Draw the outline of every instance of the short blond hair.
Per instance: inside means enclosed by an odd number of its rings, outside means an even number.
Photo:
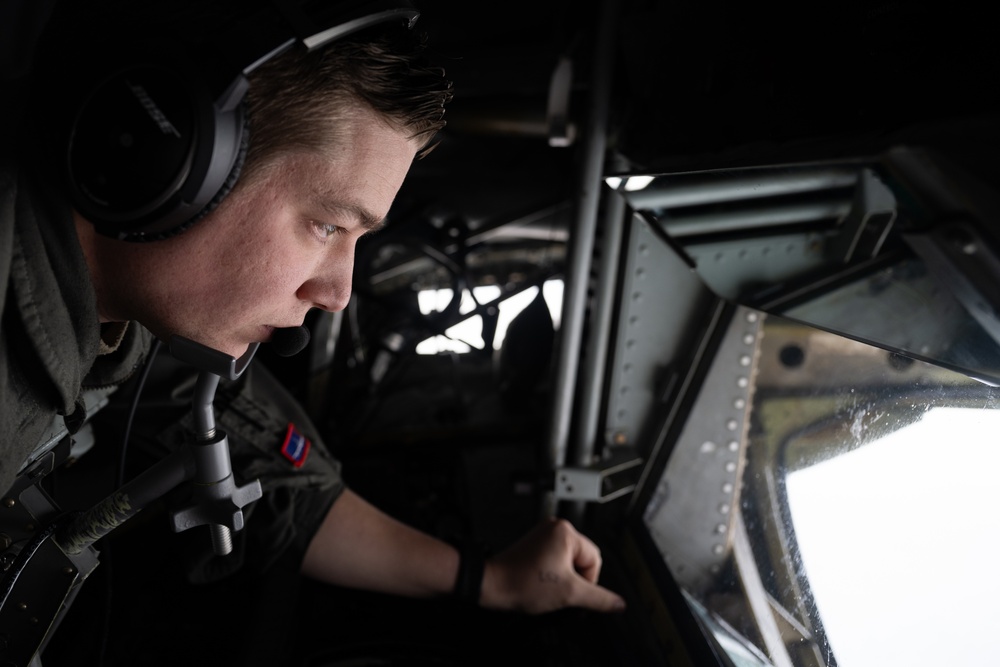
[[[435,135],[445,127],[445,107],[452,97],[452,85],[441,68],[432,65],[425,55],[425,37],[413,30],[393,26],[374,33],[366,31],[311,52],[295,47],[267,62],[251,74],[247,103],[249,141],[242,177],[249,177],[278,154],[296,150],[322,151],[337,143],[338,124],[361,105],[375,111],[391,126],[423,141],[420,158],[432,148]]]

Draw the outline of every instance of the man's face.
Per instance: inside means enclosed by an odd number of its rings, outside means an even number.
[[[137,319],[163,340],[177,333],[238,358],[251,343],[269,340],[274,328],[299,326],[310,309],[340,310],[347,306],[351,290],[355,245],[359,237],[381,223],[403,181],[419,145],[365,111],[352,122],[344,141],[332,154],[296,153],[280,157],[249,183],[238,186],[216,210],[182,234],[166,240],[144,244],[100,242],[100,264],[115,267],[97,281],[102,320]]]

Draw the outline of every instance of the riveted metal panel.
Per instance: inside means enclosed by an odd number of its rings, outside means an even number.
[[[644,520],[672,572],[682,586],[692,592],[703,592],[712,585],[721,566],[730,555],[732,544],[733,516],[737,513],[736,500],[739,496],[739,481],[745,458],[746,429],[756,364],[758,333],[761,316],[756,310],[738,307],[723,337],[691,411],[674,447],[664,472],[645,510]]]
[[[623,280],[609,379],[608,410],[606,420],[606,441],[609,446],[634,445],[641,439],[644,431],[655,419],[655,413],[662,405],[666,381],[680,357],[685,354],[692,334],[691,325],[700,319],[706,300],[715,298],[686,261],[650,228],[650,224],[637,214],[631,220],[624,245]]]

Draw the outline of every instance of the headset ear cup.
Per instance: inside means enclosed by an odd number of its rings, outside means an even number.
[[[140,242],[161,240],[172,237],[185,231],[213,211],[234,188],[241,174],[249,143],[249,132],[245,126],[241,133],[236,158],[233,165],[221,187],[211,200],[196,214],[183,223],[159,233],[149,233],[141,232],[133,234],[119,234],[118,237],[123,240]]]
[[[111,74],[87,95],[71,122],[67,160],[68,173],[73,197],[82,213],[96,223],[127,229],[130,224],[158,216],[159,212],[182,187],[189,176],[194,158],[205,133],[204,113],[180,76],[163,67],[137,66]]]
[[[240,169],[245,151],[244,102],[219,105],[202,80],[179,62],[175,66],[151,64],[130,67],[109,76],[88,95],[71,122],[65,163],[71,197],[77,209],[101,234],[122,240],[138,241],[165,238],[185,228],[219,197],[221,190],[228,192]]]

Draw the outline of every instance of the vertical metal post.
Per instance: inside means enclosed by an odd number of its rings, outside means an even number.
[[[549,463],[554,471],[563,466],[566,460],[584,323],[590,264],[595,238],[607,141],[608,110],[610,105],[611,77],[614,61],[614,38],[617,22],[617,3],[613,0],[605,0],[601,5],[597,25],[597,36],[592,76],[590,115],[585,136],[585,158],[578,189],[580,195],[577,206],[578,215],[571,233],[560,328],[557,363],[555,371],[552,412],[548,442]],[[555,508],[554,498],[550,500],[544,510],[551,514]]]
[[[598,428],[600,420],[605,368],[607,361],[611,326],[614,315],[615,297],[618,284],[616,280],[621,250],[626,204],[624,198],[608,191],[609,195],[605,199],[601,252],[589,331],[589,340],[583,367],[583,376],[579,389],[579,405],[575,418],[577,441],[572,451],[572,466],[587,467],[593,462],[594,451],[599,439]]]

